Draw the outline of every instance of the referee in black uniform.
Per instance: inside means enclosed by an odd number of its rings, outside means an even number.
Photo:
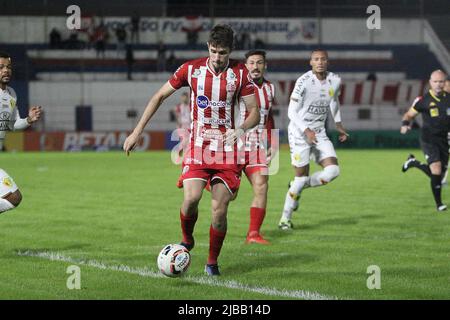
[[[428,165],[423,164],[416,160],[411,154],[402,167],[402,171],[405,172],[412,167],[416,167],[425,173],[431,180],[431,187],[438,212],[447,210],[447,206],[442,203],[441,196],[441,184],[442,178],[447,168],[449,157],[449,147],[447,137],[450,127],[450,95],[443,90],[447,75],[442,70],[437,70],[432,72],[429,80],[430,90],[422,96],[417,97],[414,101],[412,107],[403,115],[400,133],[405,134],[411,129],[411,121],[421,112],[423,121],[421,133],[421,146],[425,156]]]

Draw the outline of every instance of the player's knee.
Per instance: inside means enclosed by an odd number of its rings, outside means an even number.
[[[5,197],[5,200],[9,201],[14,207],[16,207],[21,203],[22,199],[22,195],[20,191],[18,190],[17,190]]]
[[[268,184],[267,182],[263,182],[261,183],[255,184],[253,190],[254,188],[254,192],[255,196],[265,196],[267,194],[268,190]]]
[[[326,167],[325,166],[322,179],[327,183],[328,183],[335,179],[339,176],[340,172],[339,166],[337,165],[330,165]]]
[[[212,201],[212,205],[211,207],[213,219],[217,221],[223,222],[226,218],[229,203],[231,199],[231,196],[230,199],[223,199],[219,201]]]
[[[191,210],[197,207],[198,207],[199,201],[200,203],[201,196],[195,195],[185,195],[184,200],[183,207],[187,210]]]
[[[429,165],[431,173],[434,175],[438,175],[442,174],[442,167],[441,162],[437,162],[439,161],[435,162],[434,162]]]
[[[184,202],[182,208],[183,212],[190,213],[195,212],[197,210],[198,206],[198,202]]]

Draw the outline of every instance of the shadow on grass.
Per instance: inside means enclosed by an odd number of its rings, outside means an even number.
[[[293,254],[289,253],[284,256],[274,255],[260,253],[259,255],[237,260],[232,264],[229,262],[227,263],[226,272],[230,274],[235,274],[233,273],[241,274],[249,272],[255,271],[255,269],[264,269],[283,268],[286,264],[287,259],[290,265],[296,265],[300,266],[306,264],[318,261],[319,257],[318,255],[308,254]]]

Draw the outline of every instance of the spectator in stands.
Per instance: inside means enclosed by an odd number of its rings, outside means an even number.
[[[175,72],[175,71],[177,67],[177,63],[175,55],[173,50],[171,50],[171,52],[168,58],[167,57],[166,66],[168,71],[171,72]]]
[[[127,33],[123,24],[120,24],[116,29],[115,31],[117,43],[116,46],[117,52],[117,56],[119,56],[126,51],[126,43]]]
[[[256,49],[265,49],[265,44],[263,40],[258,36],[257,32],[254,32],[252,35],[252,39],[253,47]]]
[[[201,18],[197,16],[193,15],[189,15],[185,17],[185,20],[183,24],[182,31],[186,32],[187,45],[191,48],[195,48],[197,44],[198,38],[198,34],[202,29]]]
[[[127,44],[129,45],[126,45],[126,54],[127,72],[127,78],[128,80],[132,80],[132,73],[133,65],[135,61],[133,51],[132,45],[131,44]]]
[[[249,33],[244,31],[244,32],[241,33],[240,38],[239,44],[240,44],[242,50],[249,50],[253,48],[253,45]]]
[[[134,12],[130,19],[131,25],[131,39],[130,41],[135,43],[137,44],[141,41],[139,40],[140,24],[140,17],[137,11],[134,11]]]
[[[69,39],[65,41],[64,48],[66,49],[75,50],[84,48],[84,43],[78,39],[78,33],[76,32],[74,32],[70,34]]]
[[[105,57],[105,50],[107,41],[109,37],[109,33],[108,30],[103,21],[101,21],[101,23],[96,28],[94,32],[94,38],[95,48],[97,52],[97,58],[100,56]]]
[[[367,80],[370,81],[376,81],[377,79],[377,77],[375,73],[374,72],[370,72],[367,77]]]
[[[160,39],[157,51],[157,72],[162,72],[166,71],[166,52],[167,50],[165,45],[163,41],[161,40]]]
[[[62,37],[61,39],[61,34],[58,29],[54,28],[53,28],[50,33],[49,35],[50,41],[50,49],[60,49],[61,47]]]

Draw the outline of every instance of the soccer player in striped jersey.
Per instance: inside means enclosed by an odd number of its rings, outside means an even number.
[[[227,230],[227,213],[229,204],[239,187],[242,167],[237,162],[237,149],[236,142],[245,132],[258,124],[260,119],[253,83],[244,64],[229,58],[233,48],[234,32],[228,25],[217,25],[211,30],[207,44],[210,56],[185,62],[150,100],[137,126],[124,142],[124,151],[128,154],[135,146],[146,125],[164,100],[177,90],[188,85],[191,90],[190,98],[191,114],[190,141],[184,153],[183,169],[179,181],[184,190],[184,198],[180,212],[181,225],[183,238],[181,242],[188,250],[192,250],[195,244],[193,234],[198,215],[198,206],[207,182],[211,183],[212,211],[212,221],[210,227],[209,253],[205,269],[207,275],[216,276],[220,275],[218,259]],[[250,116],[236,129],[234,125],[234,105],[242,97]]]
[[[272,151],[276,149],[270,145],[271,141],[271,134],[270,130],[274,128],[274,122],[272,112],[272,105],[274,101],[275,93],[274,85],[267,80],[264,76],[267,67],[266,56],[266,52],[262,50],[251,50],[245,54],[247,68],[256,88],[255,92],[258,103],[260,114],[260,121],[258,125],[245,134],[245,164],[244,171],[252,187],[254,194],[250,209],[250,223],[246,239],[246,243],[270,244],[267,240],[262,237],[260,230],[266,214],[267,197],[268,187],[268,158],[273,156]],[[240,122],[242,123],[246,118],[248,114],[244,103],[241,99],[240,106]]]
[[[8,85],[12,76],[12,63],[10,55],[0,51],[0,150],[3,150],[3,144],[7,131],[17,130],[21,130],[25,129],[35,122],[39,120],[41,115],[41,106],[34,106],[30,108],[27,118],[20,118],[20,117],[17,107],[17,96],[13,88]],[[13,209],[19,205],[22,199],[22,195],[13,179],[2,169],[0,169],[0,213]]]

